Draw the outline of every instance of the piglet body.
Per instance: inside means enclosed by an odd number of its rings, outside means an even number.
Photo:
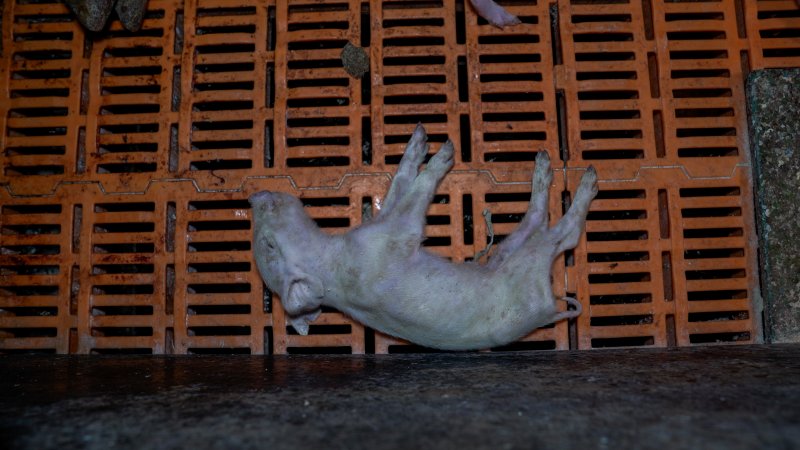
[[[537,158],[530,206],[519,227],[500,244],[485,264],[474,262],[456,264],[422,249],[425,214],[440,181],[452,166],[453,147],[449,140],[431,159],[423,171],[418,170],[428,150],[424,128],[418,126],[409,142],[379,216],[343,235],[329,235],[321,231],[303,209],[302,202],[289,194],[265,191],[252,196],[255,258],[260,272],[268,286],[279,295],[290,322],[300,334],[306,334],[310,323],[319,315],[322,306],[330,306],[379,331],[433,348],[455,350],[490,348],[511,342],[544,325],[580,314],[580,304],[569,298],[577,310],[558,312],[550,281],[551,266],[558,254],[577,245],[591,200],[597,192],[595,171],[591,168],[584,175],[572,206],[562,219],[550,229],[547,222],[547,197],[552,175],[546,153],[541,152]]]

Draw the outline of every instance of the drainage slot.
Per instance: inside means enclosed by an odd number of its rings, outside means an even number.
[[[654,345],[654,339],[650,336],[643,336],[639,337],[631,337],[609,338],[599,338],[590,340],[592,348],[626,347],[643,346],[650,346]]]
[[[717,343],[728,342],[749,341],[751,338],[750,332],[731,332],[727,333],[699,334],[692,334],[689,336],[691,344]]]
[[[350,218],[317,218],[313,219],[317,225],[321,228],[346,228],[350,227]]]
[[[388,115],[384,116],[384,124],[413,124],[422,123],[426,124],[437,123],[447,123],[448,118],[446,114],[417,114],[413,115]]]
[[[4,276],[9,275],[20,275],[24,276],[29,275],[57,275],[61,272],[59,266],[55,265],[7,265],[3,266],[0,266],[0,275]]]
[[[593,263],[598,262],[615,262],[638,261],[649,261],[649,253],[646,251],[641,251],[637,252],[631,251],[633,252],[618,252],[596,253],[589,253],[587,256],[587,262]]]
[[[287,101],[287,107],[292,108],[312,108],[336,106],[342,106],[349,105],[350,101],[347,97],[331,97],[329,98],[311,98],[289,99]]]
[[[197,103],[193,105],[193,109],[195,112],[216,111],[248,110],[253,109],[253,101],[215,101],[211,102],[207,102]]]
[[[718,269],[716,270],[708,270],[686,271],[685,274],[687,280],[697,280],[720,279],[728,279],[745,278],[746,274],[744,269]]]
[[[340,137],[324,137],[302,138],[286,138],[286,146],[289,148],[293,147],[312,146],[350,146],[350,138],[346,136]]]
[[[292,168],[297,167],[323,167],[344,166],[348,166],[351,160],[347,157],[320,157],[318,158],[287,158],[286,162],[287,166]]]
[[[633,41],[633,36],[631,33],[613,32],[604,32],[600,33],[577,33],[573,34],[573,42],[626,42]]]
[[[462,162],[471,162],[471,157],[472,151],[471,147],[472,139],[470,121],[470,116],[465,114],[459,116],[459,131],[461,158]],[[484,115],[484,120],[486,120],[486,115]]]
[[[0,254],[5,255],[57,255],[61,253],[59,245],[5,245],[0,248]]]
[[[546,132],[501,132],[499,133],[484,133],[483,138],[484,142],[500,142],[505,141],[528,140],[532,140],[543,141],[547,139]]]
[[[740,207],[719,207],[715,208],[687,208],[681,209],[681,213],[682,217],[687,218],[712,217],[723,217],[740,216],[742,215],[742,211]]]
[[[508,162],[530,162],[535,160],[537,152],[532,152],[523,151],[519,152],[500,152],[484,153],[483,156],[484,162],[497,162],[501,163]]]
[[[705,301],[745,299],[748,298],[748,292],[745,290],[721,290],[717,291],[692,291],[688,292],[687,297],[689,301]]]
[[[193,221],[188,223],[188,229],[190,232],[203,231],[221,231],[244,230],[250,230],[250,220],[226,220],[224,221]]]
[[[253,145],[253,140],[234,140],[226,141],[211,140],[207,141],[192,141],[192,150],[213,150],[236,149],[251,149]]]
[[[353,331],[351,325],[347,324],[342,324],[340,325],[310,325],[308,331],[308,335],[332,335],[349,334]],[[297,331],[292,327],[287,326],[286,330],[288,335],[298,335]]]
[[[55,328],[36,327],[36,328],[30,327],[32,328],[0,328],[0,337],[5,338],[36,338],[57,337],[57,329]]]
[[[624,120],[637,119],[641,117],[639,110],[599,110],[597,111],[580,111],[579,116],[580,120]]]
[[[451,238],[446,236],[440,237],[428,237],[422,242],[422,246],[427,247],[443,247],[451,245]]]
[[[620,220],[641,220],[646,219],[647,215],[645,210],[620,210],[616,211],[613,210],[609,211],[590,211],[587,215],[587,220],[597,221]]]
[[[447,103],[447,95],[441,95],[429,94],[427,95],[414,95],[388,96],[384,97],[384,104],[389,105],[414,104],[426,104]]]
[[[188,315],[232,315],[251,314],[251,305],[194,305],[188,307]]]
[[[699,50],[697,51],[670,51],[669,53],[670,59],[675,60],[702,59],[700,60],[721,59],[728,59],[728,50]]]
[[[5,306],[0,308],[0,317],[42,317],[57,316],[58,312],[58,307],[9,307]]]
[[[113,274],[150,274],[154,273],[154,264],[99,264],[92,267],[92,275]]]
[[[59,296],[59,290],[58,286],[27,285],[19,285],[17,286],[0,286],[0,294],[7,296]]]
[[[620,273],[598,274],[589,274],[588,279],[590,284],[606,284],[629,283],[649,282],[651,278],[649,273],[645,272],[638,273]]]
[[[187,287],[187,294],[215,294],[238,293],[251,293],[251,287],[250,283],[230,283],[220,284],[210,283],[208,284],[189,284]]]
[[[592,139],[642,139],[642,132],[639,130],[588,130],[586,131],[581,131],[580,135],[581,139],[589,140]]]
[[[684,259],[709,259],[732,258],[744,258],[744,250],[739,248],[723,248],[721,249],[702,249],[684,250]]]
[[[491,348],[491,352],[506,352],[542,350],[556,350],[556,342],[551,340],[545,341],[520,341],[511,343],[504,346]]]
[[[190,165],[190,171],[204,171],[227,170],[237,170],[252,169],[252,161],[248,160],[234,160],[214,159],[216,160],[198,161],[193,161]]]
[[[638,78],[636,71],[604,71],[602,72],[576,72],[576,81],[595,80],[616,80],[623,79],[634,80]]]
[[[457,59],[457,70],[458,90],[459,102],[467,102],[469,98],[469,94],[468,77],[467,68],[466,57],[460,55]],[[445,82],[444,77],[442,77],[442,82]]]
[[[27,224],[25,225],[6,225],[2,226],[2,235],[37,235],[60,234],[61,230],[61,226],[57,224]]]
[[[78,265],[74,265],[71,267],[70,278],[69,309],[69,315],[77,315],[79,302],[78,298],[80,293],[80,271]]]
[[[482,35],[478,36],[478,43],[481,45],[497,45],[520,44],[532,44],[540,42],[539,36],[535,34],[499,34],[497,35]]]
[[[738,149],[735,147],[713,147],[709,148],[678,148],[678,157],[727,157],[738,156]]]
[[[653,317],[652,313],[647,315],[631,315],[621,316],[599,317],[592,317],[590,320],[590,326],[596,326],[600,327],[607,326],[624,326],[648,324],[653,324]]]
[[[728,127],[721,127],[719,128],[678,128],[676,131],[676,136],[680,138],[683,137],[699,137],[722,136],[736,136],[736,128]]]
[[[685,229],[682,236],[686,239],[696,239],[715,238],[738,237],[744,236],[742,228],[714,228],[712,229]]]
[[[652,296],[648,293],[634,293],[632,294],[602,295],[590,296],[590,305],[605,305],[628,304],[652,303]]]
[[[155,229],[155,224],[151,222],[129,222],[125,223],[98,223],[94,225],[93,232],[96,233],[142,233],[153,232]]]
[[[479,78],[481,83],[504,82],[541,82],[543,78],[541,73],[498,73],[494,74],[488,73],[490,74],[481,74]]]
[[[727,34],[723,31],[685,31],[679,32],[667,32],[667,40],[712,40],[725,39]]]
[[[250,203],[246,200],[207,200],[203,201],[190,201],[187,208],[191,211],[202,210],[243,210],[250,209]]]
[[[744,310],[742,311],[729,311],[713,312],[691,313],[688,314],[688,322],[709,322],[732,321],[748,320],[750,317],[748,311]]]
[[[496,55],[479,55],[479,64],[502,64],[525,63],[537,63],[541,62],[541,54],[500,54]]]
[[[220,252],[243,251],[251,251],[251,241],[224,241],[222,242],[193,242],[188,245],[188,252]]]
[[[578,92],[578,100],[617,100],[638,99],[639,95],[638,91],[632,90],[628,91],[622,90],[616,90],[614,91],[586,91]]]
[[[403,57],[385,57],[383,61],[384,66],[408,66],[431,65],[444,65],[447,59],[443,56],[405,56]]]
[[[587,232],[587,241],[593,242],[595,241],[599,242],[604,241],[618,241],[641,240],[648,240],[648,235],[647,231],[618,231],[616,232]]]
[[[249,336],[251,333],[251,328],[248,326],[200,326],[196,327],[189,327],[187,330],[189,336]]]
[[[533,101],[538,102],[543,100],[544,98],[543,94],[539,92],[518,92],[514,93],[489,93],[481,94],[481,102],[522,102]]]
[[[591,53],[582,53],[575,53],[575,60],[578,62],[603,61],[635,61],[635,54],[632,52],[613,52]]]
[[[132,284],[130,285],[96,285],[92,286],[92,295],[152,295],[154,292],[154,287],[149,284]]]
[[[672,271],[672,265],[670,252],[666,251],[662,253],[662,277],[664,292],[664,297],[665,301],[674,301],[674,287]]]
[[[99,174],[131,173],[142,173],[155,172],[157,168],[157,163],[134,163],[130,162],[128,163],[120,163],[102,164],[98,165],[97,172]]]
[[[665,14],[665,22],[682,21],[724,21],[724,14],[720,12],[691,12],[689,13],[669,13]]]
[[[153,315],[154,310],[153,306],[94,306],[91,310],[91,316],[118,316],[147,315]]]
[[[92,252],[98,254],[136,253],[155,253],[155,248],[153,243],[137,243],[133,244],[94,244]]]

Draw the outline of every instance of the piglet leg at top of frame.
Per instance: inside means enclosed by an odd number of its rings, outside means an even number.
[[[404,196],[411,187],[419,172],[419,168],[423,161],[429,150],[429,146],[425,129],[420,122],[416,127],[407,145],[382,206],[381,209],[381,214],[388,214]]]
[[[531,198],[525,215],[516,229],[500,243],[488,261],[487,266],[492,268],[502,264],[506,257],[522,246],[525,241],[537,231],[547,229],[548,223],[549,192],[553,177],[549,156],[546,152],[542,151],[537,154],[535,168],[531,183],[532,187]]]
[[[470,0],[473,6],[478,14],[494,26],[501,28],[505,26],[515,25],[521,23],[520,19],[515,16],[491,0]]]

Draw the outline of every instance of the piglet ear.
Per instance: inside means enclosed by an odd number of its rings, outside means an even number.
[[[290,323],[300,335],[307,336],[309,328],[309,324],[318,318],[321,312],[321,309],[317,309],[311,312],[288,318]]]

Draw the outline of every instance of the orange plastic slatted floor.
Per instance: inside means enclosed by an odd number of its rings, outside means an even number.
[[[383,196],[415,123],[424,122],[435,147],[449,137],[458,147],[456,162],[429,211],[426,246],[459,262],[474,255],[488,239],[480,212],[491,209],[499,237],[509,233],[524,213],[535,152],[548,151],[557,168],[550,208],[554,220],[561,215],[583,169],[593,163],[600,173],[600,192],[588,217],[586,238],[554,266],[554,291],[578,296],[586,312],[571,326],[563,322],[537,331],[508,349],[551,349],[683,345],[759,341],[760,317],[744,85],[749,70],[800,65],[800,13],[794,0],[727,0],[707,2],[573,0],[558,3],[502,2],[524,23],[501,31],[478,18],[465,1],[294,1],[150,0],[142,31],[130,34],[115,20],[104,34],[87,36],[61,2],[43,0],[8,1],[3,16],[0,121],[4,189],[0,189],[0,350],[72,353],[215,353],[392,352],[421,350],[365,328],[334,311],[326,311],[304,337],[288,328],[279,301],[264,287],[252,261],[249,195],[265,188],[300,195],[314,218],[331,232],[341,232],[366,220]],[[344,71],[339,53],[348,41],[368,51],[371,71],[357,80]]]

